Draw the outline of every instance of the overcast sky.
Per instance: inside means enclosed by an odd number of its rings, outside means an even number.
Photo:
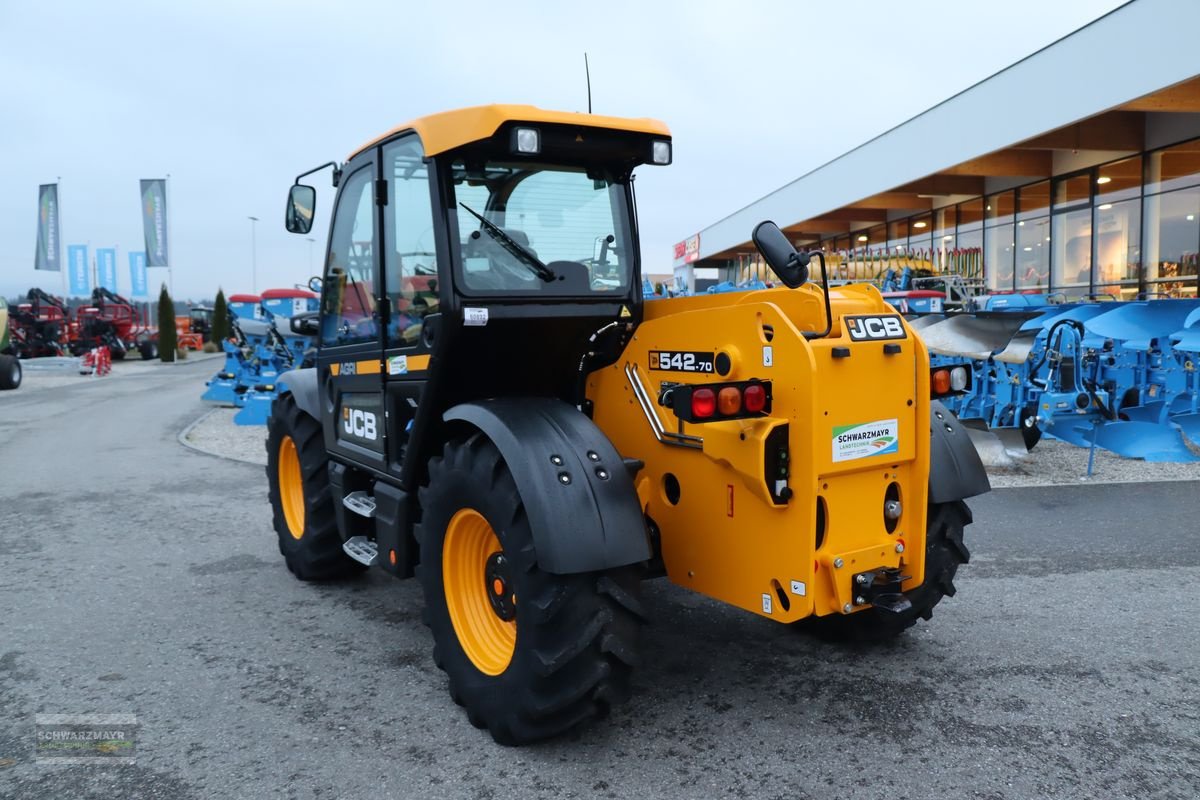
[[[130,291],[126,251],[143,249],[137,179],[170,176],[170,233],[176,295],[197,298],[251,289],[251,216],[257,216],[258,288],[302,283],[310,273],[310,243],[282,229],[285,191],[297,172],[346,155],[364,141],[412,117],[466,105],[510,101],[572,111],[587,110],[582,53],[589,52],[595,112],[660,118],[673,129],[676,163],[665,169],[641,168],[637,185],[645,272],[670,272],[673,243],[1122,4],[1113,0],[1009,0],[1003,4],[943,0],[803,2],[466,2],[211,0],[200,2],[0,0],[0,291],[12,297],[35,285],[61,294],[62,277],[34,270],[37,186],[59,178],[64,242],[117,247],[120,292]],[[322,188],[314,263],[319,266],[332,193]],[[165,279],[165,270],[151,270],[151,287]]]

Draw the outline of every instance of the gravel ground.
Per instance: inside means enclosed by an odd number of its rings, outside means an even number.
[[[266,430],[265,426],[238,426],[232,421],[239,409],[227,407],[216,407],[207,412],[181,434],[180,440],[184,445],[206,453],[244,462],[265,466],[267,460],[264,446]]]
[[[1097,448],[1092,476],[1087,478],[1088,450],[1055,440],[1043,439],[1030,454],[1007,451],[983,439],[977,439],[993,488],[1036,486],[1049,486],[1192,480],[1200,480],[1200,464],[1149,463],[1139,460],[1121,458],[1109,452]],[[265,428],[261,426],[235,426],[232,421],[236,408],[216,408],[209,412],[183,434],[181,441],[187,446],[211,454],[265,466],[266,456],[264,446]]]

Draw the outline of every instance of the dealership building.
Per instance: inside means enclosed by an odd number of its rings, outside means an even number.
[[[1078,297],[1196,296],[1200,273],[1200,46],[1200,1],[1133,0],[1078,30],[688,237],[674,248],[675,280],[700,291],[716,280],[742,282],[759,273],[769,280],[749,238],[759,221],[773,219],[800,248],[825,250],[836,278],[867,279],[901,267],[964,275],[990,292],[1036,292]]]

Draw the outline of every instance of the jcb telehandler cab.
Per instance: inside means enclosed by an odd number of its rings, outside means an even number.
[[[337,188],[318,319],[292,322],[320,339],[315,367],[286,373],[269,422],[267,474],[280,548],[292,573],[304,580],[332,579],[372,566],[421,581],[436,661],[471,721],[502,743],[522,743],[558,734],[626,699],[646,613],[639,599],[639,580],[656,575],[781,623],[809,622],[830,633],[871,638],[890,637],[929,615],[968,556],[961,536],[971,517],[962,499],[987,490],[987,479],[963,428],[930,397],[929,359],[921,342],[871,285],[825,291],[805,282],[811,256],[797,253],[773,223],[760,224],[753,238],[787,288],[643,303],[633,185],[635,167],[672,162],[670,132],[658,121],[542,111],[528,106],[485,106],[431,116],[393,130],[331,167]],[[289,231],[310,231],[317,193],[297,179],[285,211]]]

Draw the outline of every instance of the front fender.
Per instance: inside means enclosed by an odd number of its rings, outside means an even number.
[[[931,402],[930,419],[931,439],[929,485],[929,498],[932,503],[945,503],[987,493],[991,488],[986,471],[965,427],[940,401]]]
[[[496,398],[452,407],[443,418],[448,422],[463,422],[483,432],[498,448],[514,478],[531,525],[538,564],[544,571],[563,574],[604,570],[648,560],[652,554],[638,497],[631,477],[611,442],[590,419],[573,407],[555,398]]]

